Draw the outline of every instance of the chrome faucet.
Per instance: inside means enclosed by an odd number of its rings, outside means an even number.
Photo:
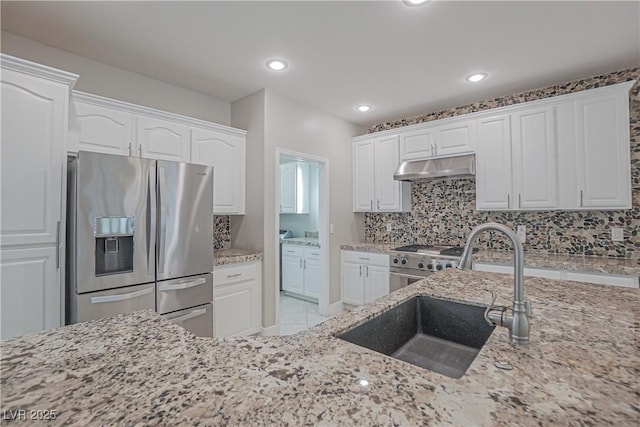
[[[486,223],[473,229],[468,236],[458,267],[463,270],[471,270],[473,246],[478,235],[485,231],[492,230],[499,231],[506,235],[512,242],[514,254],[514,295],[511,315],[504,313],[509,308],[494,306],[496,294],[492,292],[493,300],[485,312],[485,318],[489,324],[503,326],[508,328],[510,341],[514,344],[529,344],[529,320],[532,315],[531,302],[524,299],[523,260],[523,247],[517,236],[510,228],[498,223]]]

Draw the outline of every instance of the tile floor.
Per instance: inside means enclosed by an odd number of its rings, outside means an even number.
[[[287,296],[281,291],[279,305],[279,325],[280,335],[291,335],[309,328],[323,322],[330,318],[325,316],[320,315],[318,309],[318,304]]]

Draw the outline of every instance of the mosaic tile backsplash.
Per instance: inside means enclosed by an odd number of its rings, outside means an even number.
[[[214,237],[213,235],[214,242],[213,249],[228,249],[231,247],[230,226],[230,217],[226,215],[213,216],[214,226]]]
[[[463,245],[467,234],[477,225],[487,222],[499,222],[515,229],[517,225],[525,225],[527,229],[527,240],[524,244],[525,250],[548,253],[601,256],[640,259],[640,101],[638,97],[640,85],[636,84],[630,92],[631,170],[633,208],[629,210],[613,211],[547,212],[481,212],[475,210],[475,179],[465,179],[412,183],[412,213],[365,213],[365,243],[407,243]],[[530,101],[632,80],[640,80],[640,67],[630,69],[477,103],[416,117],[375,125],[368,129],[370,133],[518,103]],[[477,246],[489,249],[510,250],[511,244],[500,235],[486,233],[478,239]],[[624,242],[613,242],[611,238],[611,226],[624,228]],[[386,231],[386,224],[391,224],[392,230]]]

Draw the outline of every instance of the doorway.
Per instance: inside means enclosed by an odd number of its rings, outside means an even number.
[[[329,160],[317,156],[276,148],[276,240],[278,259],[276,270],[276,324],[281,335],[286,335],[305,330],[328,319],[329,285],[329,235],[328,195],[329,187]]]

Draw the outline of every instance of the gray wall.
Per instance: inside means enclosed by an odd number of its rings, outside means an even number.
[[[74,89],[132,103],[188,116],[229,126],[231,109],[230,103],[196,92],[137,74],[42,44],[2,31],[0,49],[3,53],[74,73],[80,76]]]
[[[278,257],[276,250],[276,208],[275,191],[277,158],[276,147],[329,159],[329,222],[335,225],[334,234],[329,235],[330,304],[341,300],[340,267],[340,243],[361,241],[363,228],[362,217],[357,218],[352,211],[352,193],[351,178],[351,138],[361,132],[361,127],[314,108],[303,105],[267,89],[232,104],[232,125],[247,129],[254,140],[247,144],[247,212],[244,218],[231,217],[232,245],[239,246],[261,247],[264,253],[263,272],[263,327],[275,325],[275,299],[277,295],[275,268]],[[259,140],[258,133],[262,133],[263,147],[257,146]]]

